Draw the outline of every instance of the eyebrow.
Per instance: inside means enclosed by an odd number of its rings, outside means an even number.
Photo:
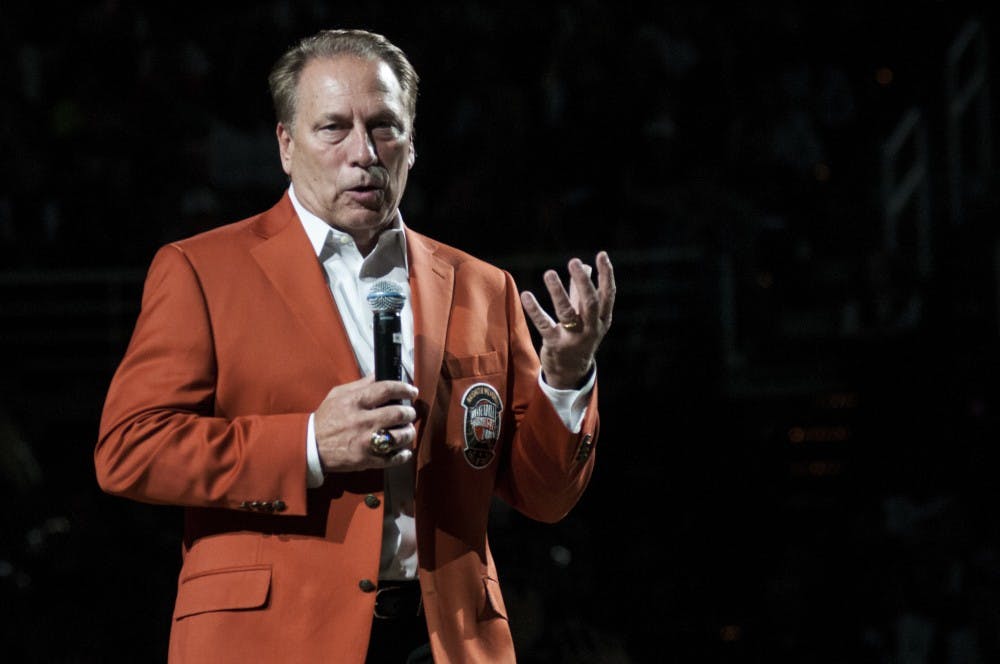
[[[319,116],[316,121],[317,126],[325,124],[332,121],[342,121],[346,120],[348,116],[344,114],[336,112],[326,112]]]
[[[390,120],[397,122],[405,122],[405,115],[396,112],[390,108],[386,107],[378,111],[368,118],[369,121]],[[350,115],[333,111],[329,111],[319,116],[313,125],[318,127],[330,122],[342,122],[350,120]]]

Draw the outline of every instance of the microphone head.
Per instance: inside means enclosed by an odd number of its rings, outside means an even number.
[[[395,313],[400,311],[403,307],[406,297],[401,288],[397,283],[389,280],[380,280],[373,284],[367,296],[367,300],[372,311],[376,313]]]

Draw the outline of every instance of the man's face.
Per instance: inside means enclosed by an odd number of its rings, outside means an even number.
[[[372,246],[379,232],[395,218],[415,155],[411,137],[412,128],[403,92],[391,68],[383,62],[347,55],[329,59],[312,60],[303,69],[298,83],[296,111],[291,127],[278,123],[277,134],[283,168],[294,184],[296,195],[303,206],[331,225],[352,235],[363,251]]]

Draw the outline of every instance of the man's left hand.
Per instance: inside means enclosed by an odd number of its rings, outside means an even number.
[[[525,312],[541,336],[542,344],[539,355],[545,382],[552,387],[559,389],[574,389],[579,387],[593,366],[596,350],[610,327],[616,290],[612,266],[607,253],[601,250],[596,257],[598,275],[596,288],[591,279],[592,268],[575,257],[567,263],[570,279],[568,293],[555,270],[546,271],[543,278],[555,310],[556,320],[548,315],[531,292],[525,291],[520,295]]]

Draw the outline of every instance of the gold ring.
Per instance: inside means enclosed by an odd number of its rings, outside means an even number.
[[[395,441],[392,435],[384,429],[379,429],[372,433],[370,439],[370,450],[373,455],[384,457],[389,455],[394,451]]]
[[[568,321],[561,321],[560,324],[562,327],[568,331],[574,331],[578,330],[582,325],[582,321],[578,318]]]

